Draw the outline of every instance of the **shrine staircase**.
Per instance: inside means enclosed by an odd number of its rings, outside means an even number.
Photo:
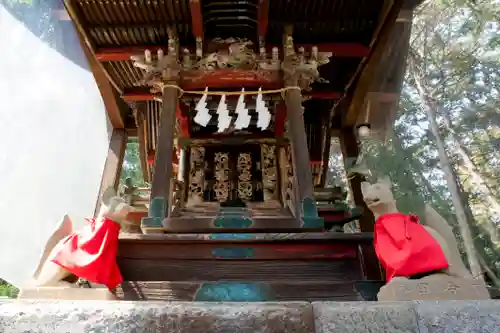
[[[249,204],[243,207],[221,207],[216,203],[202,203],[184,208],[166,219],[162,230],[147,229],[148,234],[124,234],[120,236],[118,263],[125,281],[116,291],[117,298],[124,300],[187,301],[313,301],[324,300],[349,301],[373,299],[374,292],[364,292],[365,281],[379,279],[380,273],[377,262],[363,259],[369,257],[374,258],[372,233],[355,233],[327,232],[323,229],[311,230],[303,227],[298,219],[294,218],[291,212],[277,203],[267,202],[262,204]]]

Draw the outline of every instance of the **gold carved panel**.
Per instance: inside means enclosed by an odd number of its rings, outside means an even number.
[[[213,190],[214,190],[217,201],[222,202],[229,200],[230,183],[229,174],[230,174],[229,165],[229,153],[225,152],[216,152],[215,155],[215,182]]]
[[[277,174],[276,151],[276,145],[261,144],[261,159],[262,179],[264,194],[264,200],[268,200],[275,199],[275,195],[277,188]]]
[[[189,187],[189,191],[188,200],[203,201],[204,186],[205,178],[205,172],[204,168],[205,164],[205,147],[191,147],[190,162],[190,170]]]
[[[242,201],[248,201],[252,199],[253,192],[252,177],[252,158],[251,153],[239,153],[237,162],[238,178],[238,196]]]

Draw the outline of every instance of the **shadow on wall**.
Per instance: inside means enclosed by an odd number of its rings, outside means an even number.
[[[87,63],[75,30],[71,22],[64,18],[58,10],[64,8],[59,0],[2,0],[0,4],[0,73],[0,173],[2,177],[0,196],[0,210],[3,214],[0,223],[0,278],[20,287],[27,282],[38,263],[40,254],[49,236],[66,212],[74,220],[77,228],[84,224],[84,218],[93,215],[111,134],[110,126],[100,92]]]

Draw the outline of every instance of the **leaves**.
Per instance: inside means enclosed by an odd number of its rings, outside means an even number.
[[[476,250],[492,275],[500,276],[500,252],[497,240],[500,217],[496,209],[500,203],[500,57],[500,27],[499,23],[500,3],[495,0],[443,0],[426,2],[417,9],[413,24],[408,55],[408,66],[394,125],[388,138],[384,142],[374,138],[362,142],[363,159],[373,173],[380,175],[389,175],[394,184],[394,194],[401,212],[420,214],[424,203],[429,203],[454,227],[458,238],[462,239],[457,224],[456,207],[451,200],[453,192],[449,182],[456,185],[460,203],[465,210],[466,225],[471,229]],[[443,140],[444,153],[438,154],[437,137]],[[443,161],[451,165],[451,171],[446,171]],[[431,120],[435,120],[436,127],[433,135]],[[383,77],[377,81],[388,82],[389,78]]]

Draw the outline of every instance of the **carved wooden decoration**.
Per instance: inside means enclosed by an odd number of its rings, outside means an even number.
[[[295,193],[296,188],[295,187],[294,172],[293,167],[291,146],[289,145],[282,148],[281,153],[280,163],[282,166],[282,174],[281,178],[282,182],[282,194],[284,203],[288,206],[293,215],[297,215],[295,199],[296,196]]]
[[[225,152],[216,152],[215,155],[215,184],[213,188],[216,198],[219,202],[223,202],[229,199],[230,184],[229,177],[229,153]]]
[[[254,85],[254,87],[275,85],[281,81],[281,70],[285,75],[285,80],[293,75],[302,89],[308,89],[310,84],[315,81],[324,81],[319,74],[318,67],[329,62],[332,52],[319,52],[316,46],[312,47],[308,52],[310,56],[306,58],[306,50],[302,47],[295,51],[292,37],[288,36],[285,40],[283,62],[281,60],[279,49],[274,46],[270,58],[266,52],[265,48],[261,48],[257,55],[251,48],[252,42],[245,39],[229,38],[225,40],[215,39],[213,43],[218,44],[217,51],[202,56],[201,39],[196,40],[196,53],[192,53],[187,49],[179,51],[179,40],[173,32],[168,42],[168,51],[158,50],[156,58],[152,56],[151,51],[146,50],[144,55],[135,55],[131,57],[135,67],[142,69],[145,73],[138,85],[147,85],[153,87],[152,92],[161,92],[161,88],[165,82],[176,80],[184,89],[187,85],[193,89],[199,89],[204,86],[221,87],[227,86],[229,81],[234,86]]]
[[[277,176],[276,151],[276,146],[263,144],[261,147],[262,180],[264,193],[264,201],[275,199],[276,186]]]
[[[237,162],[238,178],[238,197],[244,201],[248,201],[252,199],[253,190],[252,181],[252,158],[250,153],[239,153]]]
[[[317,46],[312,47],[309,59],[306,59],[305,54],[305,50],[302,46],[296,53],[292,36],[286,36],[284,46],[284,56],[281,68],[282,68],[285,80],[286,81],[291,80],[303,90],[310,90],[310,85],[314,82],[329,82],[321,77],[318,68],[322,65],[327,64],[332,54],[320,53],[319,54]]]
[[[190,171],[189,196],[188,200],[193,200],[196,202],[203,201],[203,195],[205,174],[204,170],[205,158],[205,147],[191,147],[190,166]]]

